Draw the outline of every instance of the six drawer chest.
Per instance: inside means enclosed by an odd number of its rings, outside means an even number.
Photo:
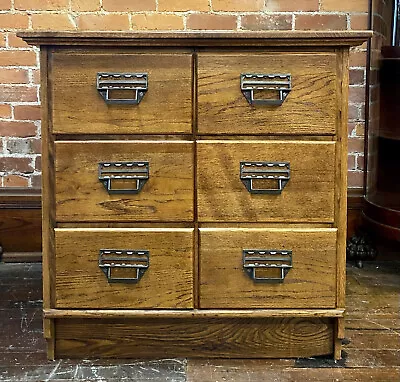
[[[336,32],[113,33],[29,32],[19,33],[30,44],[40,45],[43,160],[43,245],[44,329],[49,357],[228,357],[239,358],[331,356],[339,358],[344,334],[348,70],[349,47],[363,43],[370,36],[369,32]]]

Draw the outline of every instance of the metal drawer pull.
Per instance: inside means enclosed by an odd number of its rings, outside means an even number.
[[[242,73],[240,84],[242,93],[250,105],[267,105],[278,106],[282,105],[291,90],[291,74],[266,74],[246,73]],[[278,93],[278,99],[270,98],[263,98],[255,99],[254,94],[255,91],[270,93]]]
[[[290,162],[252,162],[242,161],[240,164],[240,178],[248,191],[253,194],[280,194],[290,179]],[[262,183],[271,182],[277,185],[277,188],[257,188],[255,182]]]
[[[243,249],[243,268],[250,278],[256,282],[271,283],[283,283],[285,277],[292,267],[292,250],[269,250]]]
[[[138,194],[142,189],[149,178],[149,162],[145,161],[138,161],[136,162],[101,162],[98,166],[98,179],[102,183],[109,194]],[[128,184],[133,182],[133,188],[113,188],[113,184],[117,183]]]
[[[140,103],[148,89],[148,73],[115,73],[99,72],[97,75],[97,89],[107,104],[128,104],[137,105]],[[133,92],[133,98],[112,98],[111,92],[117,92],[115,91],[126,93],[128,94]]]
[[[100,268],[106,276],[109,283],[138,283],[146,271],[149,267],[149,250],[129,250],[107,249],[100,249],[99,258],[99,266]]]

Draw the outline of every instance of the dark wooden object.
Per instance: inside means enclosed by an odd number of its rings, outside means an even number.
[[[379,124],[370,127],[368,134],[368,155],[367,184],[365,202],[365,206],[363,210],[363,217],[366,228],[378,241],[387,240],[400,243],[400,179],[399,175],[400,163],[400,127],[399,121],[400,85],[400,47],[383,47],[381,65],[379,73],[380,85],[380,113]]]

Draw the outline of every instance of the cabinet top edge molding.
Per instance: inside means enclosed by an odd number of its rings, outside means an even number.
[[[56,31],[22,31],[17,34],[29,44],[36,45],[117,46],[190,46],[194,47],[211,46],[244,46],[248,47],[291,46],[355,46],[361,44],[373,35],[372,31],[353,31],[280,31],[238,32],[230,31],[210,32],[206,31],[192,32],[183,31],[171,32],[156,31],[152,32],[106,32],[102,31],[96,32]]]

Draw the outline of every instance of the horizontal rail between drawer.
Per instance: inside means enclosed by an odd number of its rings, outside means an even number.
[[[345,309],[288,309],[248,310],[200,310],[196,309],[192,310],[103,310],[105,309],[93,310],[51,309],[44,309],[44,318],[86,318],[97,319],[130,318],[187,318],[256,318],[279,317],[303,317],[307,318],[318,317],[344,317]]]

